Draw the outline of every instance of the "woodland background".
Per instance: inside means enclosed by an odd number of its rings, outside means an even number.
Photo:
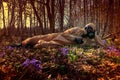
[[[0,80],[89,80],[120,80],[120,24],[120,0],[0,0]],[[97,28],[97,33],[101,36],[105,43],[108,43],[108,47],[104,48],[100,47],[92,47],[91,45],[80,47],[80,45],[66,45],[62,47],[57,47],[53,48],[50,46],[44,47],[40,49],[28,48],[21,46],[15,46],[12,44],[16,44],[20,45],[20,42],[28,37],[36,35],[51,33],[56,32],[61,32],[72,27],[83,27],[90,22],[95,24]],[[103,38],[108,35],[110,37]]]
[[[71,27],[77,26],[80,27],[84,27],[87,23],[92,22],[97,25],[97,30],[99,35],[100,33],[102,37],[106,32],[106,34],[110,33],[119,32],[120,30],[120,0],[0,0],[0,31],[0,36],[19,36],[24,37],[32,36],[40,34],[43,34],[56,32],[60,32]]]

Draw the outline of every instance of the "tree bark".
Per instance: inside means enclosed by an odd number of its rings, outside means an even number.
[[[21,31],[23,29],[23,25],[22,16],[22,11],[23,13],[22,6],[23,8],[22,1],[20,0],[18,0],[19,4],[19,17],[20,25]]]
[[[86,0],[84,0],[84,26],[86,23]]]
[[[64,17],[64,12],[65,0],[59,0],[59,6],[60,4],[59,8],[60,18],[60,31],[63,31]]]
[[[9,26],[9,27],[13,27],[14,25],[14,21],[15,17],[14,19],[15,11],[15,0],[13,0],[12,9],[11,16],[11,20]]]
[[[49,20],[50,26],[50,30],[51,32],[55,32],[55,0],[47,0],[46,6],[47,10],[47,15]]]
[[[70,0],[69,7],[69,14],[70,12],[69,18],[70,16],[69,21],[69,27],[74,26],[74,25],[72,17],[72,0]]]
[[[32,5],[34,12],[40,25],[41,33],[44,34],[43,25],[43,24],[39,16],[34,4],[34,0],[30,0],[30,4]]]

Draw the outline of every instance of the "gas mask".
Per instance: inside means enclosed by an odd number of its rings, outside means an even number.
[[[88,27],[85,27],[86,34],[83,34],[82,36],[83,38],[88,37],[90,39],[96,38],[95,37],[95,30],[90,26],[86,26]]]

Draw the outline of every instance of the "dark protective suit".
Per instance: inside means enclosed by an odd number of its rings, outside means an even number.
[[[97,36],[95,32],[96,30],[96,26],[92,23],[88,23],[90,24],[87,24],[84,28],[74,27],[64,31],[65,32],[58,33],[54,33],[43,35],[34,36],[26,39],[23,41],[22,42],[22,46],[33,46],[35,48],[39,48],[47,46],[61,46],[71,44],[77,44],[86,45],[86,44],[88,45],[92,43],[96,43],[96,45],[99,44],[101,46],[105,47],[105,43],[104,45],[101,39],[98,35]]]

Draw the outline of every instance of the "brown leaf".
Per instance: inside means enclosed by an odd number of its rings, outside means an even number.
[[[1,58],[0,59],[0,63],[6,62],[5,61],[5,59]]]

